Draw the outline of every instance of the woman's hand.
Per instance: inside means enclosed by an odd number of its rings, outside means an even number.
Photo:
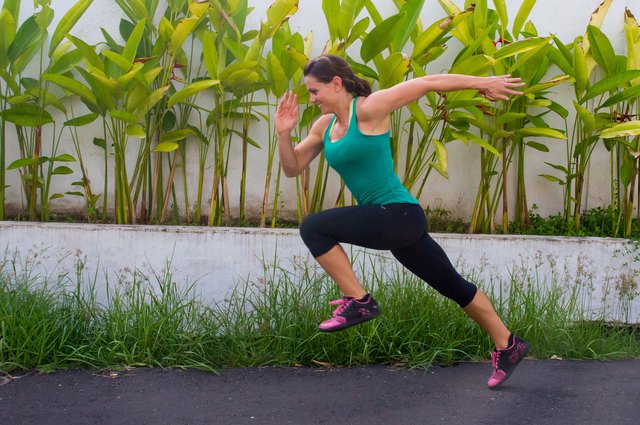
[[[278,134],[289,134],[298,122],[298,108],[297,95],[290,91],[284,94],[278,106],[275,116],[275,126]]]
[[[522,93],[513,89],[521,87],[525,85],[522,81],[520,77],[513,77],[510,74],[498,76],[485,77],[483,87],[480,91],[488,100],[509,100],[509,95],[521,95]]]

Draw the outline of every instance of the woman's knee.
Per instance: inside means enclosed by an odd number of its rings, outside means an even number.
[[[300,235],[305,242],[310,239],[314,237],[318,232],[317,220],[315,218],[315,214],[311,214],[303,219],[300,225],[299,229]]]
[[[338,243],[336,240],[327,235],[322,224],[323,221],[318,214],[311,214],[304,219],[301,224],[299,230],[302,240],[315,258],[329,251],[334,246]]]

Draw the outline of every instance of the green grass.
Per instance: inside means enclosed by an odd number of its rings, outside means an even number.
[[[196,284],[176,285],[167,269],[158,275],[147,276],[136,270],[129,279],[109,284],[105,303],[98,303],[95,285],[83,277],[82,265],[78,267],[77,276],[52,279],[42,276],[14,273],[9,260],[0,267],[0,371],[7,372],[18,369],[48,370],[77,367],[107,369],[140,366],[208,369],[271,365],[294,366],[349,366],[384,363],[413,368],[425,368],[434,363],[447,364],[459,361],[488,359],[492,346],[487,336],[452,302],[443,298],[418,280],[398,269],[388,274],[373,270],[367,285],[375,295],[383,314],[376,320],[339,333],[323,334],[316,331],[317,322],[329,317],[331,310],[326,301],[340,297],[336,287],[316,267],[293,263],[285,270],[279,266],[265,267],[264,278],[243,282],[220,304],[206,304],[196,293]],[[520,276],[507,292],[494,299],[497,310],[511,329],[532,343],[532,356],[546,358],[556,355],[563,358],[604,360],[639,356],[638,330],[628,326],[616,326],[603,320],[581,321],[584,295],[576,289],[544,288],[537,276]],[[494,290],[483,285],[489,294]]]

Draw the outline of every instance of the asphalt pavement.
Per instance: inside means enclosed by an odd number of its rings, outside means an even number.
[[[530,424],[597,425],[640,424],[640,360],[626,360],[609,362],[541,360],[526,359],[503,386],[495,390],[488,389],[485,384],[490,371],[490,363],[463,363],[450,367],[435,366],[427,371],[400,369],[384,365],[353,368],[259,368],[222,370],[217,373],[188,370],[132,369],[121,371],[71,370],[44,374],[19,372],[0,379],[0,424],[72,425],[76,424],[123,425],[130,424],[177,425],[218,424],[240,425],[375,424],[520,425]]]

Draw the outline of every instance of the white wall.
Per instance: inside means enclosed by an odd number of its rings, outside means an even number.
[[[449,145],[450,179],[446,180],[434,173],[421,200],[422,204],[445,208],[463,218],[469,218],[472,212],[479,171],[478,149],[458,143]],[[542,36],[554,32],[563,42],[569,42],[585,30],[590,16],[601,0],[539,0],[530,16]],[[563,142],[550,140],[546,143],[553,149],[550,154],[529,153],[527,157],[528,204],[537,204],[542,215],[554,214],[562,210],[562,194],[558,185],[547,181],[537,175],[553,171],[543,161],[559,161],[564,157]],[[111,34],[116,35],[121,13],[114,1],[96,0],[71,33],[91,43],[99,42],[102,38],[99,28],[104,28]],[[305,34],[313,31],[314,53],[320,53],[328,35],[320,0],[301,0],[299,12],[291,19],[292,30]],[[609,159],[603,148],[594,157],[586,207],[609,205]],[[618,53],[624,53],[623,13],[626,6],[640,17],[640,4],[630,0],[614,0],[602,29],[610,37]],[[264,150],[251,149],[250,158],[248,193],[248,210],[255,212],[260,210],[266,163]],[[91,144],[93,137],[101,134],[100,127],[82,128],[83,154],[89,158],[88,165],[93,191],[101,194],[104,173],[102,151]],[[17,171],[8,172],[9,206],[21,208],[22,200]],[[424,23],[430,23],[446,15],[436,0],[427,0],[421,16]],[[449,52],[429,67],[429,72],[436,73],[446,69],[459,48],[453,38],[449,43]],[[287,210],[295,211],[294,181],[290,179],[282,185],[282,200]],[[82,210],[82,203],[79,198],[68,196],[53,203],[57,211]],[[271,1],[249,1],[255,9],[251,16],[250,25],[257,28]],[[237,206],[239,194],[239,159],[230,170],[232,204]],[[51,4],[56,13],[53,28],[75,0],[52,0]],[[54,192],[65,192],[71,189],[70,183],[79,179],[77,173],[71,176],[57,176]],[[389,15],[395,11],[391,2],[378,0],[376,3],[383,15]],[[251,136],[263,144],[266,129],[258,124]],[[8,143],[8,164],[19,156],[16,144]],[[63,134],[61,152],[74,152],[67,134]],[[507,0],[508,9],[512,20],[521,1]],[[22,19],[32,13],[32,2],[22,2]],[[336,193],[337,179],[333,178],[333,185],[327,196],[328,204],[332,203]],[[558,89],[558,97],[569,95],[569,85]],[[44,141],[50,144],[55,136],[46,132]],[[211,168],[204,193],[210,193]],[[196,183],[194,175],[189,182],[190,189],[195,192]],[[236,158],[239,158],[239,144],[236,144]],[[456,0],[456,4],[462,6],[463,0]],[[137,142],[132,140],[131,145],[135,148]]]
[[[134,226],[0,222],[0,262],[0,273],[29,271],[32,276],[47,277],[50,282],[64,281],[75,289],[77,263],[83,264],[82,275],[85,284],[94,283],[99,302],[105,302],[106,284],[108,280],[111,291],[130,284],[135,273],[149,277],[152,284],[156,283],[154,275],[162,276],[167,268],[173,281],[180,287],[195,283],[195,289],[204,302],[222,302],[229,291],[238,284],[249,282],[255,285],[269,284],[270,274],[265,275],[263,265],[292,273],[317,266],[295,229],[263,229],[162,226]],[[585,319],[605,318],[640,324],[640,299],[637,295],[640,276],[640,263],[638,246],[621,239],[471,235],[449,234],[432,234],[462,274],[489,290],[509,292],[511,282],[517,282],[525,289],[532,285],[539,294],[552,284],[563,296],[579,290]],[[345,249],[351,253],[356,271],[367,286],[374,266],[379,280],[382,273],[392,273],[401,268],[388,251],[373,251],[347,245]]]

